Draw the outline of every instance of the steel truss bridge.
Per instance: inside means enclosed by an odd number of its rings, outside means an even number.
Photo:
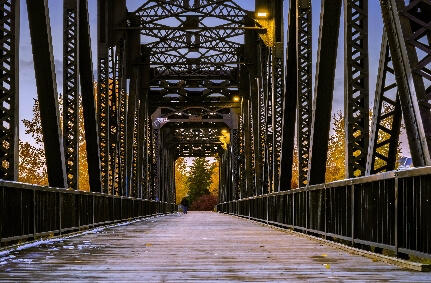
[[[64,0],[63,98],[64,110],[60,120],[47,0],[26,0],[49,183],[49,187],[18,183],[18,105],[20,0],[1,0],[1,29],[0,93],[1,100],[0,189],[0,245],[52,235],[159,213],[175,211],[174,161],[179,157],[214,156],[220,159],[219,211],[262,221],[331,239],[335,238],[366,249],[393,251],[399,257],[414,255],[431,258],[431,109],[431,0],[379,0],[384,26],[373,111],[369,115],[368,0],[350,0],[256,0],[255,11],[247,11],[233,1],[211,0],[146,0],[134,11],[128,11],[125,0],[97,0],[97,46],[90,46],[88,0]],[[325,178],[337,51],[344,47],[345,100],[346,180],[325,184]],[[78,112],[80,95],[82,100],[88,168],[91,192],[78,191]],[[415,169],[394,172],[402,117]],[[312,5],[322,5],[316,61],[312,61]],[[290,188],[295,145],[297,149],[299,188]],[[344,46],[338,46],[342,3],[344,7]],[[93,62],[91,48],[97,48],[97,59]],[[313,89],[312,67],[315,63],[316,69]],[[289,16],[283,15],[284,5],[288,5]]]

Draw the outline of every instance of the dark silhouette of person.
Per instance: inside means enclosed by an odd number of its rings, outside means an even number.
[[[189,202],[187,198],[183,198],[181,202],[181,204],[183,207],[183,213],[186,214],[187,214],[187,213]]]

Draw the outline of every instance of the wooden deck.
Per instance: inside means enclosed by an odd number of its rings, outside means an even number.
[[[208,212],[191,212],[185,216],[181,214],[148,219],[126,225],[103,229],[23,249],[14,250],[0,255],[0,281],[92,281],[163,282],[210,282],[215,281],[236,282],[284,282],[307,281],[335,282],[346,281],[382,281],[431,282],[431,273],[418,272],[359,256],[300,237],[249,221],[226,215]]]

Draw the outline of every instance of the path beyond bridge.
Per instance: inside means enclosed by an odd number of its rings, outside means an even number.
[[[215,281],[234,282],[282,282],[315,281],[327,282],[352,281],[381,281],[430,282],[431,273],[410,271],[396,266],[355,255],[300,237],[243,219],[211,212],[191,212],[187,215],[177,214],[147,219],[125,225],[101,229],[23,249],[13,250],[7,254],[3,253],[0,258],[0,281],[76,281],[179,282],[211,282]]]

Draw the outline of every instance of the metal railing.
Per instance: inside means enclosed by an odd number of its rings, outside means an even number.
[[[83,230],[98,226],[112,224],[138,218],[154,216],[160,214],[171,213],[175,211],[175,204],[127,197],[122,197],[103,194],[39,186],[0,180],[0,239],[1,246],[6,246],[12,243],[21,242]]]
[[[340,241],[359,247],[377,251],[385,249],[393,252],[396,256],[404,258],[411,255],[427,258],[431,258],[431,166],[403,171],[395,171],[364,177],[311,186],[304,188],[252,197],[219,204],[217,208],[219,212],[227,213],[295,230],[304,233],[317,235],[332,240]]]

